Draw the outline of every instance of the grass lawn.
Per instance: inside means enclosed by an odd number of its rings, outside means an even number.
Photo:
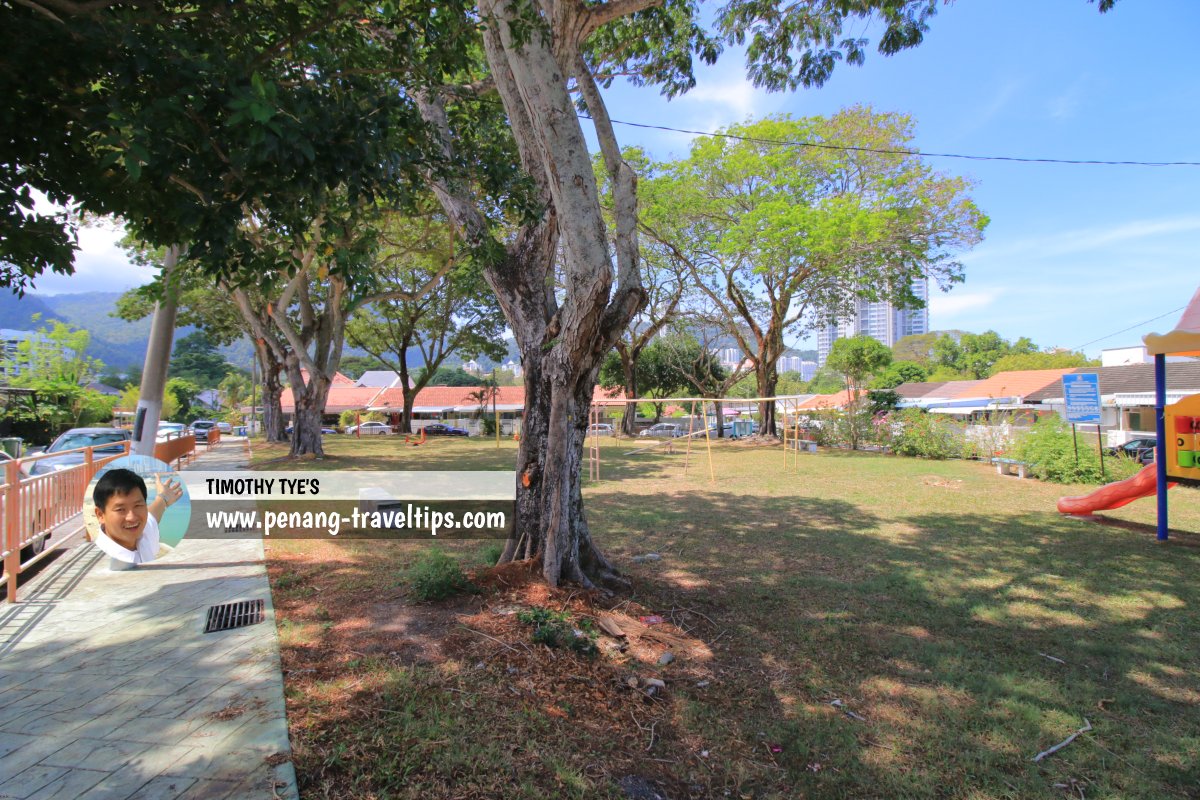
[[[410,598],[409,566],[429,545],[423,542],[270,542],[268,556],[283,650],[289,721],[303,798],[344,797],[621,797],[640,780],[672,798],[742,797],[765,798],[1200,798],[1200,546],[1200,490],[1172,490],[1172,542],[1154,542],[1154,501],[1135,502],[1100,524],[1059,517],[1054,499],[1087,490],[1000,477],[985,465],[834,452],[803,456],[785,466],[781,450],[722,445],[713,452],[718,481],[710,484],[702,450],[684,477],[682,454],[622,455],[630,447],[607,442],[600,483],[585,488],[587,515],[597,540],[634,581],[632,594],[604,599],[527,583],[513,570],[486,578],[483,592],[442,603],[418,604]],[[440,440],[416,449],[392,439],[327,438],[329,459],[288,467],[281,448],[255,447],[256,462],[271,469],[512,469],[515,444]],[[650,638],[622,652],[604,635],[595,659],[530,644],[529,630],[509,612],[533,605],[564,610],[577,625],[601,611],[664,615],[678,660],[663,667],[656,662],[664,648]],[[444,545],[466,566],[483,564],[486,541]],[[1038,764],[1031,759],[1083,726],[1086,717],[1093,729]],[[663,679],[667,689],[651,697],[639,690],[648,676]],[[633,561],[646,552],[662,555],[658,561]]]

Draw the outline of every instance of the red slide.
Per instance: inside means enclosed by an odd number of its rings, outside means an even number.
[[[1086,495],[1063,497],[1057,501],[1057,510],[1064,514],[1084,515],[1103,510],[1114,510],[1142,498],[1155,495],[1157,490],[1156,464],[1152,462],[1130,478],[1106,485]],[[1168,488],[1175,487],[1175,483],[1169,483]]]

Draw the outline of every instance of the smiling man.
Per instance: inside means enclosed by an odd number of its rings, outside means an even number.
[[[97,547],[114,559],[111,567],[121,569],[155,560],[159,550],[159,523],[166,509],[182,496],[182,489],[176,480],[169,479],[164,483],[159,474],[155,474],[156,496],[153,502],[148,502],[148,494],[145,482],[137,473],[127,469],[114,469],[102,475],[93,489],[93,499],[100,530],[95,542]]]

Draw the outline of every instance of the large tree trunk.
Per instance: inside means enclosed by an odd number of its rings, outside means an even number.
[[[716,431],[716,437],[719,439],[724,438],[725,434],[725,426],[723,410],[723,403],[719,402],[714,402],[713,406],[716,419],[715,422],[717,430]]]
[[[285,425],[281,402],[283,387],[280,378],[282,366],[271,349],[262,340],[255,338],[254,344],[262,369],[263,432],[267,442],[277,443],[285,440]]]
[[[403,393],[403,408],[399,433],[412,434],[412,418],[417,390],[410,390],[406,388]]]
[[[638,389],[636,377],[636,357],[623,347],[619,347],[617,351],[621,360],[624,379],[624,391],[627,398],[638,398]],[[637,436],[636,426],[637,403],[626,403],[622,424],[622,431],[629,436]]]
[[[581,5],[554,5],[546,20],[552,27],[551,36],[530,35],[526,7],[503,0],[486,0],[479,5],[486,56],[525,168],[540,193],[547,212],[539,222],[524,226],[499,256],[488,222],[479,211],[473,191],[452,181],[433,186],[442,204],[472,245],[496,254],[485,266],[485,276],[498,298],[519,345],[526,374],[526,404],[523,434],[518,455],[515,533],[500,561],[541,557],[544,579],[553,586],[567,580],[588,587],[619,576],[595,547],[583,512],[580,470],[589,409],[600,362],[647,298],[639,278],[636,224],[636,175],[622,159],[598,88],[576,45],[586,9]],[[614,291],[614,260],[586,140],[568,83],[577,85],[594,123],[614,191],[616,286]],[[448,156],[454,143],[448,117],[438,98],[416,95],[423,117],[439,131]],[[554,263],[561,242],[562,303],[556,294]]]
[[[774,397],[776,390],[778,378],[774,361],[761,360],[756,366],[756,376],[757,390],[760,397]],[[776,401],[762,401],[760,405],[761,426],[760,431],[761,435],[777,436],[776,415]]]
[[[293,427],[290,452],[290,456],[313,455],[320,457],[324,455],[321,431],[323,424],[323,416],[331,383],[331,379],[319,371],[309,373],[306,384],[301,373],[298,359],[293,354],[288,361],[288,373],[294,399]]]

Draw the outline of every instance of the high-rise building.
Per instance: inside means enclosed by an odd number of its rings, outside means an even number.
[[[849,317],[818,329],[817,336],[818,365],[823,366],[835,340],[865,334],[890,347],[905,336],[927,333],[929,329],[928,304],[916,309],[900,308],[886,301],[869,301],[860,299],[855,301],[853,311]],[[912,293],[926,303],[928,299],[928,279],[920,278],[912,283]]]

